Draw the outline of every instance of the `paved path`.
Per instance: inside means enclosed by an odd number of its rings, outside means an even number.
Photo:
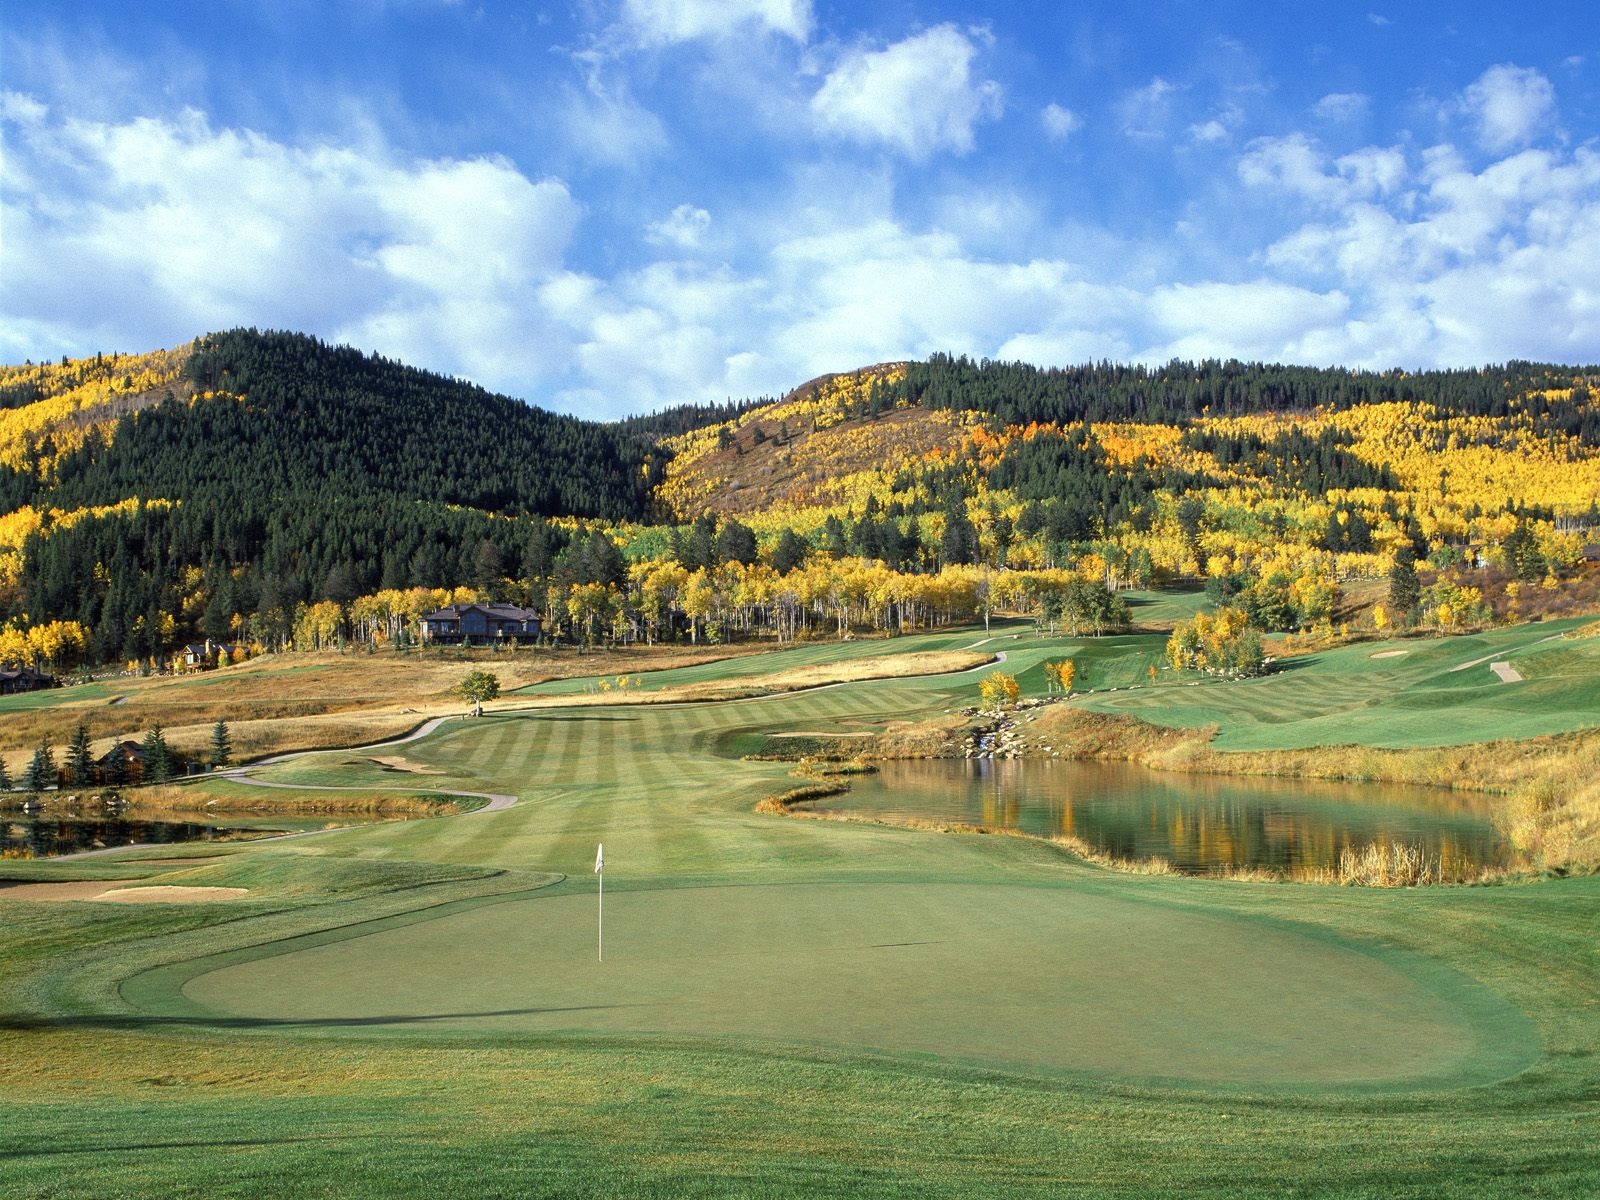
[[[470,797],[487,801],[483,807],[453,815],[463,817],[505,810],[518,802],[518,797],[510,794],[487,793],[440,787],[427,788],[419,787],[323,785],[296,784],[257,779],[249,773],[263,766],[291,761],[309,754],[362,752],[406,744],[426,736],[454,717],[439,717],[425,722],[416,730],[398,739],[344,749],[300,751],[272,756],[247,765],[218,772],[212,776],[252,786],[299,791],[382,791]],[[173,843],[136,843],[126,845],[53,856],[50,861],[65,861],[103,856],[129,850],[169,846]],[[288,833],[252,840],[253,844],[310,837],[360,826],[337,826],[329,828]]]
[[[1462,663],[1450,668],[1450,672],[1457,672],[1492,661],[1494,655],[1490,654],[1467,662]],[[1554,640],[1560,640],[1565,634],[1555,634],[1522,647],[1517,647],[1517,652]]]

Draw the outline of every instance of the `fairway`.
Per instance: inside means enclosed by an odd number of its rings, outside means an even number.
[[[950,715],[973,700],[981,671],[869,680],[744,700],[511,711],[449,721],[402,747],[410,787],[516,796],[516,804],[459,816],[366,825],[159,864],[132,856],[7,866],[8,878],[244,890],[226,905],[4,901],[11,1023],[0,1085],[13,1104],[0,1139],[0,1193],[38,1196],[319,1194],[441,1194],[607,1196],[1059,1194],[1093,1178],[1111,1195],[1243,1194],[1243,1181],[1282,1180],[1282,1192],[1363,1197],[1525,1195],[1530,1169],[1549,1181],[1548,1196],[1582,1194],[1598,1169],[1592,1137],[1600,878],[1394,892],[1106,872],[1048,841],[775,816],[756,802],[798,786],[793,763],[760,758],[775,731],[874,731]],[[1074,656],[1096,702],[1146,706],[1151,717],[1231,706],[1240,736],[1297,738],[1304,725],[1359,717],[1400,735],[1411,696],[1456,694],[1531,724],[1588,716],[1588,650],[1525,627],[1470,641],[1355,646],[1253,684],[1147,685],[1161,637],[1051,638],[998,622],[988,644],[1034,693],[1047,660]],[[253,769],[277,800],[329,785],[382,792],[402,779],[372,747],[304,754]],[[861,656],[859,642],[679,669],[707,682]],[[875,652],[953,650],[985,638],[971,629],[876,644]],[[606,844],[605,962],[596,962],[595,844]],[[1527,684],[1494,683],[1485,655],[1526,665]],[[1564,712],[1540,701],[1558,685],[1581,700]],[[1324,708],[1301,713],[1287,702],[1314,691]],[[1441,1190],[1438,1162],[1468,1164]],[[208,785],[249,797],[248,782]],[[62,1139],[63,1112],[82,1136]]]
[[[1278,924],[1187,911],[1162,903],[1103,895],[1091,888],[953,884],[820,884],[623,891],[608,898],[606,962],[595,961],[595,896],[569,893],[487,905],[300,948],[292,940],[168,975],[168,985],[193,972],[178,995],[142,987],[156,1006],[191,1018],[246,1019],[280,1030],[331,1031],[660,1034],[795,1040],[1004,1066],[1135,1078],[1261,1086],[1480,1083],[1518,1071],[1538,1057],[1537,1040],[1515,1010],[1449,972],[1407,971],[1413,964]]]

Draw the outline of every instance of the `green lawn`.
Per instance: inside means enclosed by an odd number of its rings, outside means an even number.
[[[1088,697],[1086,705],[1101,711],[1128,713],[1158,724],[1188,728],[1221,727],[1214,746],[1224,750],[1286,749],[1351,743],[1387,747],[1454,745],[1508,738],[1523,738],[1600,726],[1600,676],[1595,653],[1586,641],[1563,642],[1559,635],[1581,619],[1515,627],[1472,636],[1363,643],[1286,659],[1275,674],[1242,683],[1162,674],[1159,684],[1131,692]],[[1505,683],[1491,669],[1491,662],[1506,662],[1526,676],[1521,682]]]
[[[1595,1099],[1600,1083],[1600,877],[1511,886],[1390,892],[1115,875],[1033,840],[762,816],[753,802],[795,784],[784,764],[740,761],[734,752],[767,730],[863,730],[973,702],[980,671],[713,704],[540,710],[452,722],[405,749],[423,786],[518,794],[514,808],[242,846],[192,864],[120,866],[97,859],[10,872],[251,889],[232,903],[134,906],[1,900],[0,1194],[24,1196],[498,1195],[633,1196],[1080,1194],[1085,1195],[1573,1196],[1600,1191]],[[1305,704],[1283,727],[1340,719],[1284,684],[1330,699],[1370,685],[1393,721],[1408,687],[1471,695],[1490,687],[1455,662],[1551,654],[1550,627],[1453,642],[1394,642],[1407,656],[1372,660],[1380,645],[1339,651],[1257,684],[1133,687],[1159,653],[1159,637],[1044,640],[1013,625],[992,644],[1030,687],[1046,659],[1074,657],[1098,704],[1237,704],[1238,727],[1257,737],[1276,707]],[[395,776],[337,751],[263,769],[263,777],[308,785],[394,786]],[[606,962],[595,962],[595,844],[606,843]],[[954,648],[984,636],[969,630],[871,647]],[[859,643],[784,653],[858,654]],[[761,656],[737,670],[767,674],[775,659]],[[1542,678],[1583,680],[1557,663]]]

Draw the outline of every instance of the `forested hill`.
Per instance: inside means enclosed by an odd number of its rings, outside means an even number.
[[[132,496],[184,499],[220,491],[236,499],[311,492],[331,484],[349,494],[376,493],[505,513],[634,519],[644,515],[652,484],[653,442],[645,435],[545,411],[472,385],[299,335],[234,331],[199,340],[182,368],[196,399],[171,401],[123,417],[106,438],[94,438],[57,463],[52,501],[66,508],[111,503]]]
[[[1131,421],[1178,426],[1198,418],[1348,409],[1383,403],[1420,402],[1455,416],[1501,418],[1516,410],[1526,413],[1542,431],[1600,446],[1600,409],[1592,404],[1587,382],[1600,374],[1600,367],[1571,367],[1523,362],[1457,370],[1371,372],[1229,361],[1174,362],[1158,367],[1104,363],[1058,369],[935,354],[929,361],[909,364],[903,377],[883,390],[879,403],[909,403],[933,408],[980,412],[1004,424]]]
[[[523,571],[529,533],[550,517],[637,521],[646,516],[662,458],[649,431],[551,413],[463,382],[299,335],[238,330],[204,337],[181,351],[145,356],[112,356],[4,370],[5,409],[0,413],[0,592],[6,617],[21,612],[77,621],[95,633],[95,658],[158,653],[164,627],[181,635],[184,590],[239,611],[267,599],[291,611],[298,602],[349,598],[380,587],[454,585]]]
[[[1442,565],[1521,545],[1517,578],[1567,577],[1600,518],[1600,371],[1522,363],[1461,371],[1380,373],[1223,362],[1051,369],[942,356],[819,377],[778,399],[679,407],[609,425],[551,413],[463,382],[299,335],[236,330],[169,351],[0,368],[0,636],[70,622],[83,660],[157,659],[197,636],[289,643],[312,608],[342,613],[343,629],[379,595],[425,604],[442,588],[547,606],[552,628],[603,593],[617,622],[646,611],[639,565],[676,564],[706,597],[738,593],[720,569],[822,570],[847,558],[924,579],[953,567],[1061,571],[1125,582],[1205,576],[1238,588],[1281,577],[1320,597],[1341,580],[1383,572],[1397,546]],[[656,596],[654,612],[685,602]]]

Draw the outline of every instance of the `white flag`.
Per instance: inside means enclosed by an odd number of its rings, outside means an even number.
[[[604,865],[603,860],[603,844],[597,845],[597,855],[594,870],[597,873],[602,873]]]

